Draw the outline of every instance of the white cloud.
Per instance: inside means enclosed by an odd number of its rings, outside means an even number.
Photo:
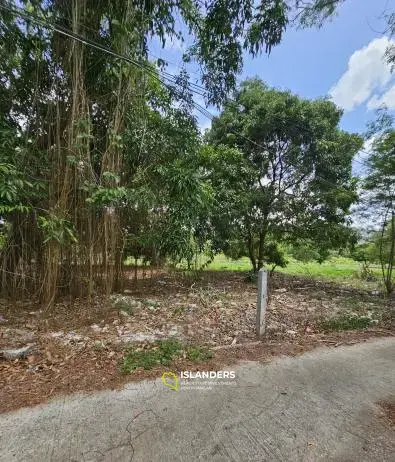
[[[394,109],[395,107],[395,85],[393,85],[390,89],[380,96],[375,95],[368,101],[367,105],[368,109],[376,109],[384,105],[388,107],[390,109]]]
[[[371,41],[368,45],[354,52],[348,62],[348,68],[335,85],[330,89],[329,93],[333,101],[338,105],[348,111],[350,111],[370,98],[374,92],[380,91],[391,80],[391,70],[384,58],[384,54],[388,46],[395,43],[386,37],[382,37]],[[373,102],[368,104],[375,104],[375,99]]]

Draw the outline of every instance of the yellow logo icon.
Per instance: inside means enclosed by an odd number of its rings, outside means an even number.
[[[161,378],[164,385],[173,389],[177,391],[178,389],[178,379],[175,373],[171,372],[164,372]]]

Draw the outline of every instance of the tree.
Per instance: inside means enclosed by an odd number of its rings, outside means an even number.
[[[303,27],[307,27],[316,26],[321,27],[325,22],[333,17],[336,13],[338,8],[345,0],[312,0],[308,1],[304,0],[297,0],[288,3],[292,3],[291,10],[294,14],[292,19],[294,23]]]
[[[285,264],[278,247],[279,243],[300,240],[313,240],[321,256],[327,255],[329,249],[343,247],[353,237],[348,216],[350,205],[357,200],[356,183],[351,174],[351,161],[363,144],[361,137],[341,131],[338,126],[342,112],[334,104],[326,100],[307,101],[284,91],[279,91],[266,87],[262,81],[255,79],[244,82],[236,93],[233,101],[226,104],[223,112],[213,122],[211,131],[207,135],[208,147],[202,152],[202,162],[215,192],[216,208],[212,218],[212,224],[217,234],[217,241],[224,241],[227,246],[239,248],[239,253],[249,257],[255,271],[261,268],[265,262]]]
[[[257,5],[249,0],[172,1],[90,0],[15,0],[0,4],[0,130],[6,127],[9,135],[6,148],[0,150],[2,210],[7,235],[1,252],[2,292],[15,296],[37,294],[48,308],[61,293],[80,296],[102,290],[107,293],[120,288],[122,281],[122,262],[128,246],[150,258],[153,242],[163,252],[178,258],[191,255],[191,249],[204,238],[196,220],[210,199],[210,188],[206,187],[195,161],[199,141],[195,122],[191,116],[191,86],[185,73],[162,82],[163,61],[149,62],[148,51],[154,37],[164,45],[171,39],[184,39],[179,31],[179,21],[194,40],[184,59],[200,63],[206,101],[219,105],[235,85],[236,75],[241,71],[243,49],[255,54],[279,44],[287,23],[285,3],[279,0],[263,1]],[[192,201],[192,195],[199,197],[201,206]]]
[[[169,258],[176,263],[183,259],[191,261],[197,251],[196,230],[199,214],[208,205],[210,194],[197,164],[197,154],[200,144],[200,135],[189,106],[174,108],[176,100],[162,87],[159,92],[155,92],[155,107],[146,104],[144,110],[146,116],[142,117],[141,107],[137,113],[131,108],[130,115],[133,120],[128,127],[125,139],[127,151],[127,172],[130,200],[125,205],[125,221],[127,245],[125,251],[137,258],[142,258],[154,263]],[[129,213],[132,208],[136,213]]]
[[[111,291],[120,288],[122,281],[122,262],[127,248],[133,240],[134,252],[152,253],[153,241],[161,243],[161,252],[174,256],[191,255],[191,249],[201,247],[213,220],[205,222],[195,216],[209,218],[208,205],[213,197],[204,177],[205,172],[196,167],[196,154],[200,141],[191,114],[191,90],[195,89],[184,72],[174,77],[160,74],[165,65],[163,61],[149,62],[149,50],[153,37],[165,45],[168,40],[185,39],[178,29],[181,21],[193,41],[183,59],[197,61],[202,71],[203,94],[207,102],[221,105],[235,86],[236,77],[242,68],[244,50],[253,55],[269,51],[281,41],[283,34],[299,7],[307,11],[303,2],[296,0],[229,1],[221,0],[154,1],[114,0],[14,0],[0,5],[0,130],[7,129],[7,147],[0,149],[1,170],[11,172],[12,179],[1,173],[2,218],[6,223],[5,244],[1,250],[2,292],[13,295],[36,294],[50,307],[59,294],[90,295],[95,290]],[[266,241],[266,253],[279,258],[277,244]],[[333,8],[318,0],[313,3],[328,17]],[[186,199],[188,189],[200,198],[200,206]]]
[[[383,126],[379,124],[380,133],[376,136],[372,146],[372,151],[367,161],[369,172],[363,183],[366,191],[366,201],[369,207],[374,210],[376,219],[381,213],[382,217],[381,231],[375,233],[375,240],[380,262],[382,269],[383,281],[388,295],[392,295],[394,288],[394,282],[393,269],[395,262],[395,130],[387,124]]]

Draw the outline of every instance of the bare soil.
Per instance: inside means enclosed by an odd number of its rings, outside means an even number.
[[[6,412],[24,406],[31,406],[60,395],[119,387],[130,381],[157,377],[167,368],[157,367],[149,371],[140,369],[127,376],[120,374],[119,364],[126,349],[133,345],[146,345],[158,339],[173,337],[180,339],[184,344],[203,345],[213,349],[215,353],[211,360],[197,364],[184,359],[175,360],[171,371],[192,370],[215,370],[242,360],[268,361],[279,355],[297,355],[321,345],[336,346],[364,341],[371,337],[395,335],[388,318],[388,308],[384,299],[356,289],[340,287],[330,283],[319,283],[311,279],[276,274],[271,280],[266,335],[256,344],[255,330],[256,286],[247,281],[244,273],[205,272],[194,278],[175,274],[158,274],[149,279],[129,280],[121,297],[131,302],[129,313],[118,307],[108,298],[96,295],[92,300],[64,300],[58,303],[51,312],[44,312],[39,305],[29,301],[19,303],[0,300],[0,350],[31,345],[32,353],[26,358],[10,361],[0,360],[0,412]],[[332,333],[319,331],[319,320],[343,313],[368,316],[372,318],[371,326],[365,330]]]
[[[388,424],[389,424],[389,426],[395,430],[395,396],[393,396],[392,399],[380,402],[379,404],[383,411],[383,416]]]

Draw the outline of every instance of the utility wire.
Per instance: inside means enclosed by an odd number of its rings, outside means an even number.
[[[135,66],[148,73],[172,92],[173,91],[181,100],[186,98],[181,94],[177,88],[163,81],[153,69],[143,63],[114,51],[94,41],[80,35],[62,26],[58,26],[39,18],[35,15],[22,9],[12,8],[5,5],[0,5],[0,9],[7,11],[26,20],[30,20],[38,24],[47,29],[49,29],[74,40],[108,54],[113,57],[127,62]],[[204,116],[212,121],[215,117],[208,110],[199,104],[192,100],[193,107]],[[342,190],[354,198],[354,193],[329,181],[319,175],[315,175],[316,178],[332,186],[338,190]],[[242,134],[231,130],[229,132],[265,150],[265,147]],[[165,72],[163,78],[170,81],[177,86],[177,77],[169,73]],[[188,84],[187,88],[193,93],[203,96],[205,95],[192,89]],[[193,85],[205,91],[204,87],[195,84]],[[236,102],[231,100],[229,102]]]
[[[146,71],[169,89],[173,91],[176,89],[172,86],[170,86],[161,80],[153,69],[141,62],[120,54],[85,37],[81,36],[62,26],[58,26],[41,19],[29,12],[14,8],[8,7],[4,5],[0,5],[1,9],[6,10],[27,20],[32,20],[46,28],[50,28],[61,34],[97,49],[113,56],[117,58],[128,62]],[[202,97],[206,97],[206,89],[203,87],[197,84],[189,82],[187,86],[186,86],[189,91]],[[162,70],[160,74],[162,78],[177,86],[177,76]],[[194,101],[195,108],[204,116],[208,118],[212,121],[214,117],[207,109]],[[370,166],[364,162],[354,158],[353,161],[365,167],[369,168]],[[233,133],[251,142],[253,141],[240,134]],[[79,23],[83,27],[94,32],[94,29]],[[236,103],[235,100],[229,99],[227,103]],[[302,128],[299,125],[294,123],[295,127]],[[369,155],[366,151],[361,150],[359,151]],[[66,20],[64,17],[60,19]],[[181,96],[179,92],[177,96]],[[259,146],[256,142],[255,144]]]

